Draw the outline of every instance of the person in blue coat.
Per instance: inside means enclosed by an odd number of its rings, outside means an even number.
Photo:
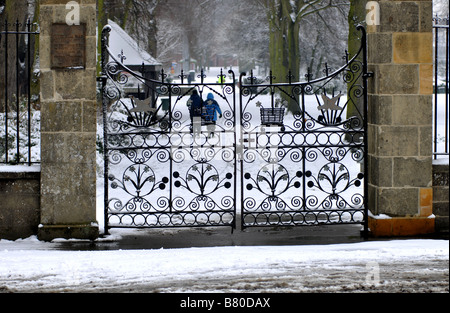
[[[203,114],[202,116],[204,121],[208,123],[215,124],[217,120],[217,116],[219,113],[219,118],[222,118],[222,112],[216,100],[214,100],[214,95],[210,92],[207,96],[207,100],[205,101],[203,110]]]
[[[197,90],[193,90],[190,98],[187,103],[187,105],[190,111],[190,116],[192,121],[195,117],[201,117],[202,115],[202,111],[203,101],[199,95]]]

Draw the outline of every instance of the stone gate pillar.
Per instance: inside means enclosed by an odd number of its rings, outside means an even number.
[[[393,218],[389,219],[369,218],[369,227],[375,236],[415,235],[434,232],[434,219],[430,216],[432,212],[432,112],[433,70],[432,0],[404,1],[383,0],[378,2],[380,11],[369,14],[379,14],[379,24],[368,26],[368,48],[369,70],[374,72],[374,77],[369,80],[369,183],[369,201],[370,209],[374,215],[384,214]]]
[[[39,45],[41,74],[41,196],[41,223],[38,235],[41,240],[51,240],[55,238],[68,238],[95,239],[98,235],[98,226],[96,222],[96,19],[96,0],[80,0],[76,1],[60,0],[40,0],[40,41]]]

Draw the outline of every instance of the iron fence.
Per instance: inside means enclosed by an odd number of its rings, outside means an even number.
[[[441,18],[437,16],[433,18],[434,40],[434,122],[433,128],[434,138],[434,142],[433,151],[434,159],[437,159],[441,156],[449,156],[449,37],[449,17]]]
[[[0,164],[26,164],[31,165],[39,162],[40,158],[39,148],[40,142],[40,115],[38,103],[38,97],[33,95],[32,89],[33,79],[38,73],[33,70],[36,65],[34,61],[36,40],[39,33],[38,26],[29,20],[25,23],[16,22],[10,23],[6,20],[0,24],[0,57],[2,61],[0,65]]]

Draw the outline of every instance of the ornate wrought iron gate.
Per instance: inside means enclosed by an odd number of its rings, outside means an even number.
[[[309,74],[306,82],[293,83],[293,76],[289,75],[285,84],[274,84],[272,74],[265,80],[240,74],[238,89],[234,72],[220,73],[215,81],[207,81],[203,72],[198,76],[199,82],[185,83],[186,77],[182,74],[177,83],[168,82],[163,70],[159,81],[148,79],[126,67],[117,56],[111,54],[108,47],[108,36],[110,29],[107,25],[102,33],[103,49],[102,91],[104,120],[105,201],[105,229],[117,227],[149,228],[211,226],[230,226],[234,228],[240,223],[242,227],[363,223],[367,231],[367,176],[367,117],[367,77],[366,34],[362,27],[362,46],[354,57],[345,56],[345,65],[335,71],[326,66],[323,78],[313,80]],[[195,100],[190,96],[196,91],[204,101],[201,112],[195,113]],[[127,95],[124,89],[131,79],[139,86],[137,94]],[[209,110],[214,103],[213,97],[220,111]],[[355,112],[347,117],[348,108]],[[295,112],[287,114],[286,107]],[[223,81],[227,73],[230,79]]]

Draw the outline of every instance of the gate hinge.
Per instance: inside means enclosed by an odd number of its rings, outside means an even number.
[[[374,76],[374,72],[368,72],[364,74],[363,77],[366,78],[373,78]]]

